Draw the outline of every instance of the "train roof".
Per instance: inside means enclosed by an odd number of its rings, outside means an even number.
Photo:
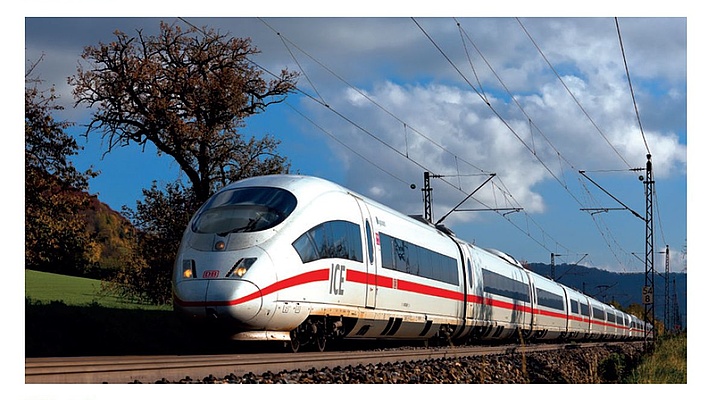
[[[326,192],[338,192],[346,194],[352,194],[362,199],[366,202],[377,206],[401,217],[416,221],[432,229],[440,232],[453,238],[458,241],[454,232],[443,225],[435,225],[418,215],[407,215],[370,198],[331,181],[319,177],[304,175],[276,174],[278,175],[266,175],[249,178],[228,185],[225,189],[238,187],[259,186],[265,186],[282,188],[291,192],[301,201],[308,202],[312,199]],[[524,268],[515,258],[508,254],[496,249],[481,248],[471,244],[466,243],[472,246],[488,252],[520,268]]]
[[[312,187],[316,186],[338,188],[345,190],[342,186],[328,180],[314,176],[293,174],[274,174],[270,175],[263,175],[246,178],[230,184],[226,187],[259,186],[272,186],[286,188],[293,188],[308,185]]]
[[[298,199],[307,199],[316,197],[321,194],[334,191],[345,193],[354,193],[340,185],[324,179],[312,176],[285,174],[279,174],[277,175],[266,175],[253,177],[244,179],[227,186],[222,190],[243,187],[260,186],[275,187],[287,190],[293,193]]]
[[[228,190],[233,188],[257,186],[275,187],[287,190],[294,194],[300,202],[308,203],[313,199],[325,193],[331,192],[335,192],[354,195],[370,205],[375,206],[387,212],[405,219],[415,221],[420,224],[424,225],[431,229],[452,237],[456,237],[455,233],[442,225],[436,226],[422,217],[413,215],[407,215],[368,197],[338,184],[325,179],[313,176],[303,175],[278,174],[274,175],[266,175],[248,178],[238,181],[227,186],[222,190]]]

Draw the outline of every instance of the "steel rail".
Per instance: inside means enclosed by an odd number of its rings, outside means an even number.
[[[240,376],[250,373],[258,375],[269,371],[273,372],[329,368],[340,366],[372,364],[430,359],[464,357],[480,355],[507,354],[558,350],[567,347],[589,347],[610,344],[593,342],[580,344],[550,344],[482,346],[442,347],[400,350],[396,349],[369,351],[353,351],[286,353],[208,355],[141,356],[83,357],[55,358],[25,358],[25,384],[49,384],[66,383],[70,384],[123,383],[139,382],[144,383],[153,383],[164,379],[170,382],[177,382],[187,377],[196,380],[212,375],[219,378],[232,374]]]

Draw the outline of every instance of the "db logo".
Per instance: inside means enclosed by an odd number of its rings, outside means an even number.
[[[219,277],[219,270],[207,270],[203,272],[202,278],[215,278]]]

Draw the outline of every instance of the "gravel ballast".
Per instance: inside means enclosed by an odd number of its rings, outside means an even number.
[[[423,384],[491,383],[496,384],[535,383],[550,384],[554,383],[571,384],[620,383],[626,374],[638,364],[643,352],[643,346],[631,343],[610,345],[593,348],[569,348],[554,351],[525,353],[525,350],[510,354],[435,359],[420,361],[360,365],[344,367],[274,372],[267,372],[259,375],[250,373],[240,376],[232,374],[222,377],[209,376],[195,379],[190,377],[174,382],[163,379],[154,383],[221,383],[246,384]]]

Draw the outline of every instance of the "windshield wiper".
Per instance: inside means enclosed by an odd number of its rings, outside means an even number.
[[[253,219],[250,218],[248,223],[242,227],[238,227],[228,231],[219,233],[216,235],[223,237],[231,233],[245,232],[249,232],[254,230],[256,226],[257,223],[262,219],[263,215],[264,214],[260,214],[260,215]]]

